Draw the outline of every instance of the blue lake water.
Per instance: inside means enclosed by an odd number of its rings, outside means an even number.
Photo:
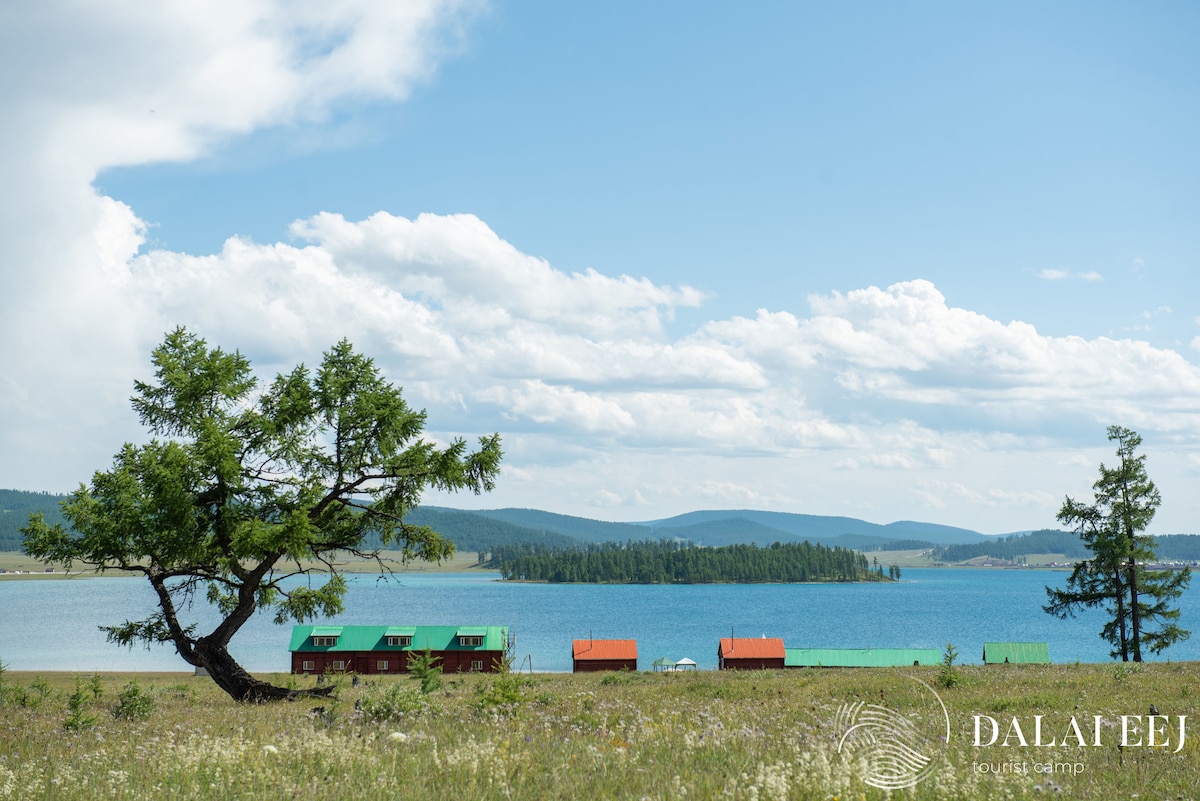
[[[942,647],[953,642],[965,663],[979,663],[984,641],[1046,641],[1053,662],[1107,662],[1109,645],[1097,636],[1105,619],[1101,612],[1084,613],[1074,620],[1060,621],[1042,612],[1046,585],[1062,586],[1066,572],[952,569],[907,569],[900,583],[837,585],[561,585],[506,583],[487,573],[415,573],[390,581],[367,575],[350,576],[345,612],[330,624],[508,625],[516,638],[516,660],[539,671],[570,671],[570,640],[589,637],[638,640],[639,666],[646,670],[658,657],[693,658],[702,669],[716,667],[717,640],[728,635],[782,637],[787,647]],[[71,580],[0,581],[0,660],[12,670],[125,671],[191,670],[170,646],[129,650],[108,644],[98,626],[146,616],[155,606],[148,582],[134,578],[96,578]],[[288,671],[290,626],[275,626],[268,615],[256,615],[232,641],[231,650],[248,670]],[[1182,625],[1196,632],[1196,637],[1170,648],[1159,659],[1200,660],[1200,587],[1192,587],[1181,598]],[[193,609],[202,629],[216,620],[210,609]]]

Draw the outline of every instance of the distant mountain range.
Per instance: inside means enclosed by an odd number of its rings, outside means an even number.
[[[610,522],[531,509],[463,510],[425,505],[411,512],[406,520],[415,525],[427,525],[455,542],[461,551],[489,551],[495,544],[523,542],[562,546],[578,543],[619,542],[663,538],[689,540],[699,545],[714,546],[755,543],[759,545],[806,540],[864,550],[875,550],[897,544],[913,548],[985,542],[992,538],[966,529],[908,521],[880,525],[853,518],[751,510],[709,510],[692,512],[664,519],[633,523]],[[20,550],[21,542],[19,531],[32,512],[42,511],[52,523],[62,520],[59,510],[60,495],[0,489],[0,550]]]
[[[555,534],[590,543],[667,538],[689,540],[697,544],[710,546],[756,543],[760,545],[805,540],[862,549],[898,542],[922,543],[926,546],[988,542],[988,536],[970,530],[939,525],[906,521],[882,525],[851,518],[750,510],[697,511],[665,519],[634,523],[614,523],[529,509],[507,509],[463,511],[436,507],[423,507],[412,514],[427,512],[475,515],[543,534]]]
[[[589,543],[674,539],[706,546],[808,541],[866,551],[935,548],[944,553],[948,546],[971,546],[970,554],[982,553],[1002,557],[1002,551],[1037,552],[1034,548],[1055,546],[1054,552],[1066,552],[1060,538],[1074,536],[1063,532],[1019,532],[1006,538],[955,527],[910,521],[876,524],[853,518],[752,510],[702,510],[663,519],[634,523],[609,522],[530,509],[465,510],[425,505],[409,513],[406,522],[431,528],[454,542],[460,551],[490,552],[496,545],[522,543],[561,547]],[[43,512],[50,522],[62,522],[59,505],[63,495],[0,489],[0,551],[21,550],[20,528],[33,512]],[[1171,545],[1185,546],[1184,538],[1171,538]],[[1178,558],[1160,548],[1161,558]]]
[[[918,540],[936,544],[955,544],[988,541],[988,536],[971,530],[927,523],[901,521],[880,525],[853,518],[748,510],[708,511],[689,512],[670,518],[643,523],[655,529],[688,528],[703,524],[727,524],[731,521],[743,520],[775,533],[772,539],[758,541],[760,545],[778,540],[783,541],[805,539],[816,541],[861,536],[886,540]]]

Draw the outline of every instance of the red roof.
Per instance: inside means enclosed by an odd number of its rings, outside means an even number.
[[[573,640],[573,659],[578,660],[637,660],[637,649],[636,640],[602,640],[588,639],[588,640]]]
[[[783,640],[779,638],[720,638],[719,651],[721,657],[727,659],[784,659],[786,655]]]

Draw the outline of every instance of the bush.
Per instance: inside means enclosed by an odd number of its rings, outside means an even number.
[[[471,705],[479,712],[483,712],[494,709],[499,710],[510,710],[520,705],[524,700],[522,688],[533,683],[529,680],[522,678],[519,673],[499,673],[492,681],[476,686],[476,697]]]
[[[113,717],[119,720],[146,720],[152,717],[157,708],[157,703],[154,697],[140,687],[136,681],[132,680],[118,693],[116,706],[112,710]]]
[[[623,685],[631,683],[642,678],[637,674],[631,673],[627,668],[623,668],[621,671],[608,673],[602,678],[600,682],[602,686],[619,685]]]
[[[355,705],[364,719],[370,722],[383,722],[419,716],[429,710],[429,702],[422,691],[399,683],[390,685],[384,690],[373,688],[362,696]]]

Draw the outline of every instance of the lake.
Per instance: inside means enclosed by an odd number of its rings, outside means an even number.
[[[370,575],[350,575],[345,614],[328,623],[411,625],[507,625],[516,638],[516,661],[537,671],[570,671],[572,638],[636,639],[643,670],[659,657],[694,659],[702,669],[715,668],[719,637],[782,637],[788,647],[864,648],[901,647],[943,648],[949,641],[958,649],[962,663],[979,663],[984,641],[1047,641],[1052,662],[1108,662],[1108,644],[1097,636],[1105,617],[1098,611],[1062,622],[1041,611],[1046,585],[1063,586],[1066,571],[946,569],[906,569],[899,583],[758,585],[552,585],[501,582],[491,573],[413,573],[394,581]],[[154,595],[144,579],[106,578],[0,582],[0,659],[11,670],[122,671],[190,671],[171,647],[124,649],[107,643],[97,626],[142,618],[154,608]],[[268,615],[256,615],[234,639],[230,651],[250,671],[288,671],[290,625],[275,626]],[[1180,600],[1183,627],[1197,632],[1196,638],[1171,647],[1160,659],[1200,660],[1200,588],[1192,587]],[[207,607],[193,610],[198,620],[211,626],[216,618]]]

